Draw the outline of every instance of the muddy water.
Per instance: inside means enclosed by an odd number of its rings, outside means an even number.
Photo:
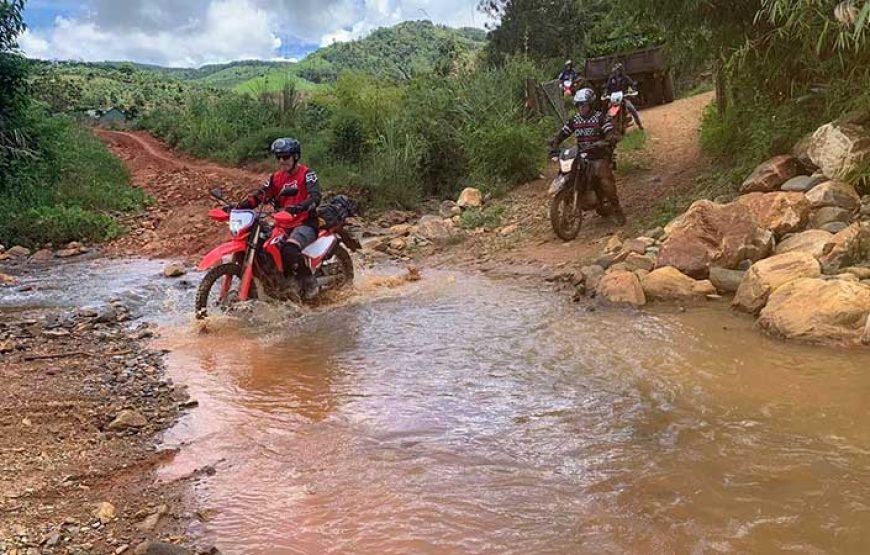
[[[661,553],[867,553],[870,541],[870,354],[786,345],[755,334],[750,323],[720,307],[678,312],[588,311],[541,290],[461,275],[431,274],[421,282],[380,295],[364,295],[343,306],[257,325],[231,320],[218,321],[203,335],[186,321],[163,330],[174,379],[187,383],[200,404],[166,437],[166,444],[184,446],[161,476],[171,480],[211,463],[218,472],[195,486],[206,520],[201,533],[226,553],[468,554]]]

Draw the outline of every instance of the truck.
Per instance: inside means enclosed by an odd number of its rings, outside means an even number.
[[[585,63],[585,81],[590,84],[601,94],[604,90],[605,84],[614,64],[620,61],[624,66],[626,73],[638,82],[639,95],[637,104],[646,106],[672,102],[674,98],[674,85],[673,74],[668,53],[664,46],[654,46],[646,48],[587,59]]]

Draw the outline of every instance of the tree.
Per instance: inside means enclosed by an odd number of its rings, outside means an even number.
[[[32,154],[27,147],[27,139],[14,123],[19,116],[26,102],[25,89],[27,73],[27,61],[16,53],[17,45],[16,38],[25,28],[22,15],[25,0],[0,0],[0,168],[6,166],[11,158],[28,156]]]

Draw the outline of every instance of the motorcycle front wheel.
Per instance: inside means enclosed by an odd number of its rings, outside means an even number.
[[[197,319],[204,319],[209,315],[209,311],[224,314],[228,313],[234,305],[240,302],[239,293],[241,286],[242,270],[241,266],[235,263],[227,263],[213,267],[207,271],[201,282],[196,296],[195,315]],[[256,284],[252,281],[251,288],[249,292],[249,296],[252,300],[257,298]]]
[[[560,191],[551,199],[549,212],[551,224],[554,231],[559,238],[565,241],[571,241],[576,237],[580,230],[582,223],[582,209],[579,204],[579,200],[575,196],[575,191],[574,187],[566,187]]]

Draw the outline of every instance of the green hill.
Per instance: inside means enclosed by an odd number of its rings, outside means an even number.
[[[469,28],[455,29],[425,21],[403,22],[393,27],[378,29],[363,39],[345,43],[338,43],[319,49],[301,61],[296,69],[298,76],[314,83],[332,83],[342,71],[357,70],[382,78],[396,80],[406,80],[414,75],[440,69],[451,69],[443,66],[467,63],[485,46],[486,34],[484,30]]]

